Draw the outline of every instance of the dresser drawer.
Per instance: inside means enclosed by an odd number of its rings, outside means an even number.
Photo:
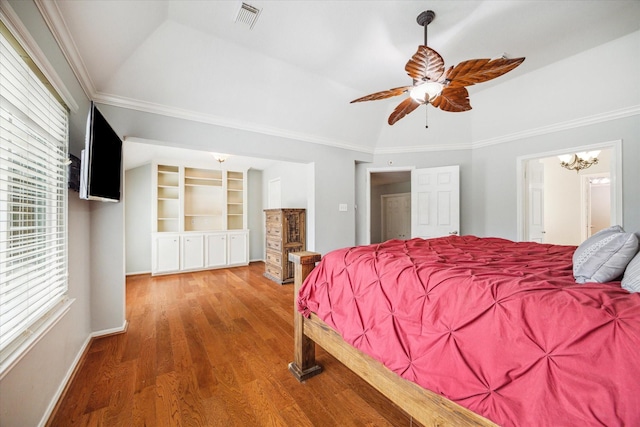
[[[271,224],[267,224],[266,228],[267,234],[268,237],[272,239],[277,239],[281,240],[282,238],[282,229],[280,226],[276,226]]]
[[[281,251],[282,249],[282,240],[280,239],[272,238],[270,235],[266,240],[266,249],[269,250]]]
[[[267,250],[266,255],[266,261],[267,265],[273,265],[278,266],[281,270],[282,266],[282,259],[283,257],[282,252],[279,252]]]
[[[273,265],[267,264],[265,267],[265,271],[266,275],[270,276],[277,279],[282,280],[282,269],[278,267]]]
[[[272,211],[266,210],[265,213],[266,219],[266,223],[281,223],[282,221],[282,211]]]

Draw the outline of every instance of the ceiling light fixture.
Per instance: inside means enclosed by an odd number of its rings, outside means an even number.
[[[217,161],[221,164],[225,162],[230,156],[226,154],[216,153],[211,153],[216,161]]]
[[[576,153],[574,154],[567,154],[558,156],[558,158],[561,162],[560,165],[565,168],[570,170],[574,170],[578,173],[579,171],[590,167],[593,165],[598,163],[598,155],[600,154],[600,150],[595,150],[593,151]]]

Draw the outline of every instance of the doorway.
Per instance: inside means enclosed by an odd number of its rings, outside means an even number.
[[[411,235],[411,193],[400,193],[398,194],[385,194],[381,196],[381,219],[382,241],[394,239],[408,239]]]
[[[368,184],[367,188],[368,198],[367,202],[368,208],[368,221],[369,243],[380,243],[384,241],[383,230],[383,208],[382,204],[383,196],[388,196],[411,193],[411,170],[414,168],[386,168],[382,169],[372,169],[368,170]],[[388,212],[386,220],[390,220]]]
[[[622,206],[621,169],[621,140],[596,145],[545,153],[518,158],[518,239],[524,241],[537,241],[543,243],[578,245],[596,231],[614,224],[621,224]],[[589,168],[578,171],[566,169],[560,166],[559,155],[591,150],[600,150],[598,163]],[[592,186],[588,181],[589,177],[599,178]],[[608,178],[608,184],[598,180]]]
[[[585,240],[594,234],[610,226],[611,224],[611,213],[610,204],[611,194],[610,181],[610,173],[602,173],[600,174],[594,174],[584,175],[582,181],[582,195],[583,199],[582,208],[582,238]]]

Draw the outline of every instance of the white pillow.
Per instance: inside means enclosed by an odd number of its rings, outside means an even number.
[[[622,287],[630,292],[640,292],[640,253],[635,255],[635,256],[627,266],[621,283]]]
[[[638,238],[632,233],[627,233],[619,226],[613,226],[597,233],[590,237],[577,248],[573,256],[573,272],[577,283],[594,282],[602,283],[615,280],[623,274],[628,264],[637,252],[638,248]]]

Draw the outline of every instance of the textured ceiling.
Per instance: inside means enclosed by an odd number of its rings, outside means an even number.
[[[248,1],[262,11],[253,29],[233,21],[239,5],[238,1],[166,1],[36,0],[52,26],[87,94],[96,101],[221,125],[370,152],[374,152],[382,135],[394,139],[385,119],[401,98],[350,105],[349,100],[373,92],[411,83],[404,70],[405,63],[423,41],[423,30],[416,22],[416,16],[427,8],[436,11],[436,19],[429,27],[429,45],[443,56],[447,67],[470,58],[494,57],[503,54],[528,58],[520,67],[497,80],[473,87],[474,93],[640,29],[640,1],[631,1],[323,1]],[[393,127],[409,126],[400,122]]]

